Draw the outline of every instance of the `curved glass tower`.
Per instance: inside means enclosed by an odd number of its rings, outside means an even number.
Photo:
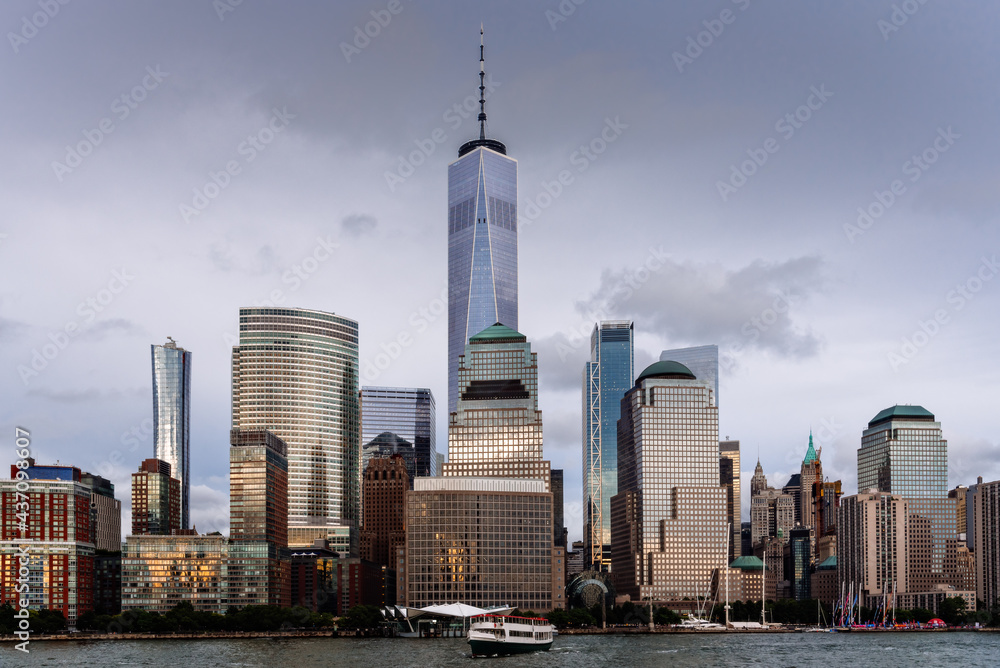
[[[191,374],[192,353],[178,346],[170,336],[164,345],[151,345],[153,391],[154,458],[170,463],[173,477],[179,481],[181,494],[180,527],[185,530],[190,526],[189,503],[190,414]]]
[[[331,313],[306,309],[276,308],[240,308],[240,344],[232,349],[232,428],[241,430],[268,429],[287,443],[288,478],[288,525],[320,526],[343,523],[357,525],[360,511],[361,459],[357,322]]]
[[[517,161],[507,156],[505,144],[485,137],[484,63],[483,48],[481,44],[481,85],[480,138],[463,144],[459,151],[459,159],[449,166],[448,179],[449,299],[448,412],[455,412],[458,398],[458,361],[471,337],[498,322],[514,330],[518,329],[517,286]]]

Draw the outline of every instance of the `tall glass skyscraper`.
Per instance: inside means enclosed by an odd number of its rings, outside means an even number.
[[[858,453],[858,490],[861,495],[872,489],[901,496],[905,501],[909,518],[908,555],[909,566],[908,585],[911,591],[928,591],[938,583],[947,583],[951,577],[945,562],[949,542],[957,538],[956,500],[948,497],[948,475],[947,442],[942,436],[941,424],[935,421],[934,415],[921,406],[897,405],[882,411],[873,418],[862,435],[862,443]]]
[[[306,309],[274,308],[240,308],[240,343],[232,349],[232,428],[243,430],[270,430],[287,444],[289,527],[346,524],[357,526],[359,520],[361,471],[358,342],[358,322],[330,313]]]
[[[408,470],[411,480],[417,476],[437,476],[437,467],[435,401],[432,391],[427,388],[407,388],[366,386],[361,388],[361,414],[362,472],[373,452],[380,452],[386,438],[376,441],[379,436],[388,433],[413,445],[413,470]]]
[[[648,597],[662,601],[703,596],[711,581],[714,569],[726,567],[727,490],[720,485],[718,418],[711,382],[698,380],[686,366],[672,361],[659,361],[645,369],[622,400],[621,418],[618,424],[618,492],[611,500],[613,570],[618,594],[630,594],[635,601]]]
[[[550,491],[550,462],[543,459],[543,434],[542,413],[538,407],[537,357],[524,335],[498,323],[470,338],[459,367],[460,397],[456,411],[450,415],[449,430],[448,462],[443,465],[442,476],[530,478],[544,480],[546,492]]]
[[[667,350],[661,352],[660,361],[675,361],[685,365],[701,380],[706,380],[714,385],[716,408],[719,404],[719,360],[718,345],[709,345]]]
[[[583,462],[584,552],[585,566],[609,568],[611,563],[610,500],[617,492],[618,477],[617,448],[617,424],[620,414],[622,397],[631,389],[634,376],[633,321],[619,321],[604,321],[596,324],[591,337],[591,361],[586,363],[583,376]]]
[[[458,361],[470,337],[498,322],[518,330],[517,237],[517,162],[506,155],[506,146],[499,141],[486,138],[485,128],[486,120],[484,101],[484,57],[481,45],[481,86],[480,137],[461,145],[458,160],[448,166],[449,303],[448,410],[454,413],[458,399]]]
[[[189,503],[190,407],[192,353],[178,346],[170,336],[165,345],[151,345],[153,390],[154,457],[170,464],[173,477],[180,482],[181,492],[180,527],[185,530],[190,526]]]

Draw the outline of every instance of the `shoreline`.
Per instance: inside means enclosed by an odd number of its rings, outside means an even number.
[[[81,633],[32,636],[30,642],[67,641],[78,641],[181,640],[252,639],[341,638],[357,638],[361,639],[382,638],[390,639],[395,637],[376,633],[361,633],[354,631],[326,629],[314,630],[243,632],[238,631],[170,634],[142,633],[108,634]],[[806,632],[801,628],[738,629],[728,630],[721,629],[643,628],[624,627],[603,629],[566,629],[558,632],[560,636],[586,635],[646,635],[669,634],[691,635],[748,634],[792,634]],[[849,632],[839,633],[867,634],[884,633],[944,633],[977,632],[995,633],[1000,632],[1000,628],[906,629],[873,629],[853,629]],[[21,641],[15,636],[0,636],[0,643],[15,643]],[[405,640],[426,640],[420,638]]]

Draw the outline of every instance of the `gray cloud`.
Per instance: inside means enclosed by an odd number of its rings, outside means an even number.
[[[377,219],[373,216],[365,214],[352,214],[344,218],[341,223],[341,230],[348,236],[357,238],[374,233],[378,225]]]
[[[82,341],[99,342],[107,340],[118,340],[122,337],[132,337],[145,336],[146,332],[144,328],[128,319],[122,318],[111,318],[96,321],[82,330],[77,339]]]
[[[795,308],[824,287],[823,264],[821,258],[809,256],[778,262],[757,260],[740,269],[730,270],[717,263],[679,262],[669,258],[655,271],[632,269],[602,272],[600,286],[591,297],[577,304],[580,314],[612,314],[633,319],[641,329],[657,332],[672,341],[688,343],[716,342],[721,345],[739,343],[747,347],[765,350],[780,356],[805,357],[815,355],[820,347],[820,339],[815,333],[796,324],[791,315]]]

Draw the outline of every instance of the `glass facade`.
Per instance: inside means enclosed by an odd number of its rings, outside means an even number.
[[[343,522],[357,526],[360,516],[361,461],[358,350],[358,326],[355,321],[326,312],[303,309],[240,308],[240,344],[232,349],[232,428],[270,430],[288,445],[288,525],[325,526]]]
[[[192,353],[178,346],[169,336],[166,345],[151,345],[153,388],[154,458],[170,463],[173,477],[179,481],[181,490],[180,524],[182,529],[188,529],[190,524],[189,507],[190,419],[191,378]]]
[[[182,602],[189,602],[195,610],[224,614],[228,608],[228,565],[229,547],[225,536],[215,534],[200,536],[128,536],[122,552],[122,610],[144,610],[150,612],[166,613]]]
[[[495,325],[470,338],[465,354],[459,358],[458,374],[460,397],[455,411],[450,415],[449,434],[449,461],[443,465],[443,476],[493,476],[542,479],[548,491],[550,484],[550,462],[542,460],[543,452],[542,412],[538,410],[537,359],[524,335],[502,325]]]
[[[953,580],[946,568],[947,543],[957,537],[956,500],[948,497],[947,441],[942,438],[941,426],[930,412],[919,406],[894,406],[880,412],[870,423],[862,435],[862,444],[858,452],[858,490],[862,494],[872,489],[901,496],[905,500],[909,516],[909,545],[910,591],[928,591],[937,584]]]
[[[17,480],[0,480],[0,604],[9,603],[17,610],[20,600],[26,600],[30,610],[50,609],[60,612],[73,628],[79,616],[93,609],[95,551],[91,507],[91,488],[80,482],[80,470],[73,467],[29,467],[29,490],[17,490]],[[27,532],[20,529],[18,504],[23,502],[26,493],[28,506]],[[21,569],[27,567],[28,591],[18,592]],[[26,544],[30,545],[28,563],[21,563],[21,547]],[[49,477],[44,470],[61,469],[63,473],[60,479]]]
[[[132,535],[170,535],[180,528],[180,482],[170,475],[171,468],[169,463],[154,458],[143,461],[137,473],[132,474]]]
[[[383,443],[373,441],[385,434],[391,434],[412,445],[412,465],[408,470],[411,480],[417,476],[433,476],[438,474],[436,442],[436,413],[434,396],[429,388],[405,388],[364,386],[361,390],[361,412],[362,472],[372,456],[387,456],[391,453],[380,447]],[[400,452],[405,458],[407,453]]]
[[[507,480],[492,478],[425,478],[417,480],[414,491],[406,495],[406,542],[407,606],[421,607],[458,601],[475,607],[512,606],[540,612],[563,606],[556,601],[554,590],[563,588],[564,574],[553,575],[552,497],[538,480]]]
[[[448,363],[449,395],[448,411],[455,411],[459,395],[458,362],[470,337],[498,322],[516,330],[518,326],[517,231],[517,161],[485,146],[477,146],[449,166],[448,176],[449,302],[449,350]]]
[[[741,503],[740,442],[736,440],[720,441],[720,481],[727,491],[727,516],[731,527],[732,535],[730,542],[729,557],[730,562],[741,556],[741,540],[740,536],[741,516]]]
[[[862,446],[858,451],[858,489],[863,492],[871,489],[898,494],[908,498],[925,497],[948,497],[948,481],[947,441],[943,439],[940,423],[934,421],[934,415],[919,406],[897,406],[881,412],[862,434]]]
[[[719,354],[717,345],[706,345],[661,351],[660,361],[674,361],[679,362],[689,368],[698,379],[709,381],[713,385],[716,406],[719,406]]]
[[[583,457],[584,557],[587,567],[610,568],[610,500],[618,491],[617,424],[620,415],[622,399],[632,386],[634,377],[633,323],[629,321],[606,321],[595,325],[591,339],[591,361],[585,363],[583,382]]]
[[[624,397],[618,427],[618,494],[611,499],[612,551],[612,572],[616,573],[618,594],[630,594],[633,599],[675,600],[706,595],[715,570],[727,566],[727,490],[720,485],[718,417],[711,383],[695,379],[691,373],[674,373],[664,369],[665,362],[658,362],[647,369]]]

